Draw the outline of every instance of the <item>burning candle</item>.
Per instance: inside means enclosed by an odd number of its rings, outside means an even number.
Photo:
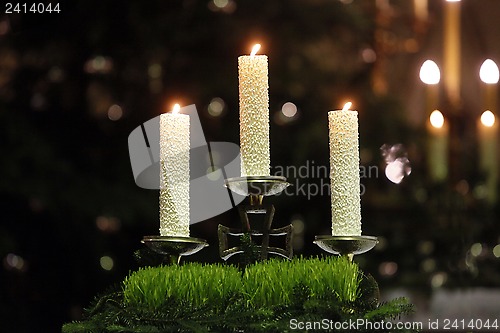
[[[238,59],[239,81],[240,130],[241,170],[241,176],[270,176],[270,170],[269,118],[268,72],[268,60],[266,55],[255,55],[260,48],[260,44],[256,44],[253,48],[250,56],[240,56]]]
[[[359,167],[358,119],[358,112],[349,110],[352,103],[348,102],[342,109],[328,112],[329,128],[330,166],[331,190],[332,220],[332,236],[361,236],[360,180]]]
[[[488,203],[493,204],[496,202],[497,194],[498,170],[498,157],[497,153],[498,131],[499,126],[495,116],[489,109],[482,114],[478,123],[479,138],[480,164],[480,171],[484,174],[486,190],[485,197]]]
[[[179,114],[180,107],[177,103],[172,112],[160,115],[160,196],[159,200],[160,212],[160,236],[174,236],[189,237],[189,180],[190,182],[189,169],[190,133],[190,119],[189,115]]]
[[[434,110],[429,116],[427,124],[427,128],[429,136],[428,141],[428,149],[427,160],[429,176],[435,182],[444,182],[448,176],[448,156],[449,134],[449,126],[440,110]]]

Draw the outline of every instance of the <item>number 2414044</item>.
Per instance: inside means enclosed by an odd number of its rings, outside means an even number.
[[[50,3],[47,4],[43,3],[35,3],[31,4],[23,3],[5,3],[5,14],[22,13],[26,13],[24,14],[31,13],[60,13],[61,11],[59,2],[54,4]]]

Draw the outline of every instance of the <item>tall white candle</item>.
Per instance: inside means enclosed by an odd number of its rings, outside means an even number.
[[[358,119],[358,112],[349,110],[351,103],[347,103],[342,110],[331,111],[328,113],[329,127],[330,167],[331,189],[332,221],[332,236],[361,236],[360,180],[359,167]]]
[[[268,83],[268,58],[264,55],[255,55],[261,45],[257,44],[252,51],[251,56],[239,56],[238,61],[239,86],[240,126],[241,173],[242,176],[270,176],[270,154],[269,131],[269,106]]]
[[[160,212],[160,236],[176,236],[189,237],[189,180],[190,182],[189,169],[190,131],[190,115],[178,114],[180,108],[177,104],[173,112],[160,115],[160,196],[159,200]]]

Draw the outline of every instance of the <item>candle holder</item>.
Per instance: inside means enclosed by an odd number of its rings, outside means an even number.
[[[227,260],[232,256],[236,254],[240,254],[245,252],[244,246],[229,247],[228,235],[241,237],[247,234],[254,245],[255,243],[251,236],[262,236],[262,244],[254,246],[260,253],[259,259],[263,260],[267,259],[269,253],[291,259],[293,255],[292,241],[293,233],[293,227],[291,224],[281,228],[275,229],[271,229],[273,219],[275,211],[274,205],[268,204],[263,204],[263,197],[278,194],[291,184],[287,182],[285,177],[277,176],[248,176],[231,178],[225,180],[225,186],[235,193],[249,197],[249,204],[238,207],[240,218],[242,225],[242,229],[231,228],[221,225],[218,226],[219,248],[219,254],[222,259]],[[269,246],[269,241],[271,236],[285,236],[285,247],[281,248]],[[250,222],[249,214],[263,214],[264,217],[260,226]]]
[[[172,264],[179,264],[181,257],[191,255],[198,252],[209,244],[205,240],[191,237],[169,236],[145,236],[141,242],[153,251],[157,253],[165,256],[166,261]]]
[[[377,237],[371,236],[336,236],[320,235],[315,237],[314,243],[326,252],[338,255],[347,256],[351,262],[354,255],[361,254],[367,252],[373,248],[378,242]]]

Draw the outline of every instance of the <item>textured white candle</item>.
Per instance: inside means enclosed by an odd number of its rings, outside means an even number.
[[[189,169],[190,131],[190,119],[188,115],[169,113],[160,116],[160,196],[159,200],[160,208],[160,236],[176,236],[189,237]]]
[[[328,112],[329,127],[330,165],[332,217],[332,236],[361,236],[360,188],[359,161],[358,126],[358,115],[357,111],[342,110],[332,111]]]
[[[240,128],[241,172],[241,176],[270,176],[269,114],[268,75],[268,61],[267,56],[261,55],[256,56],[240,56],[238,59],[239,81]]]

